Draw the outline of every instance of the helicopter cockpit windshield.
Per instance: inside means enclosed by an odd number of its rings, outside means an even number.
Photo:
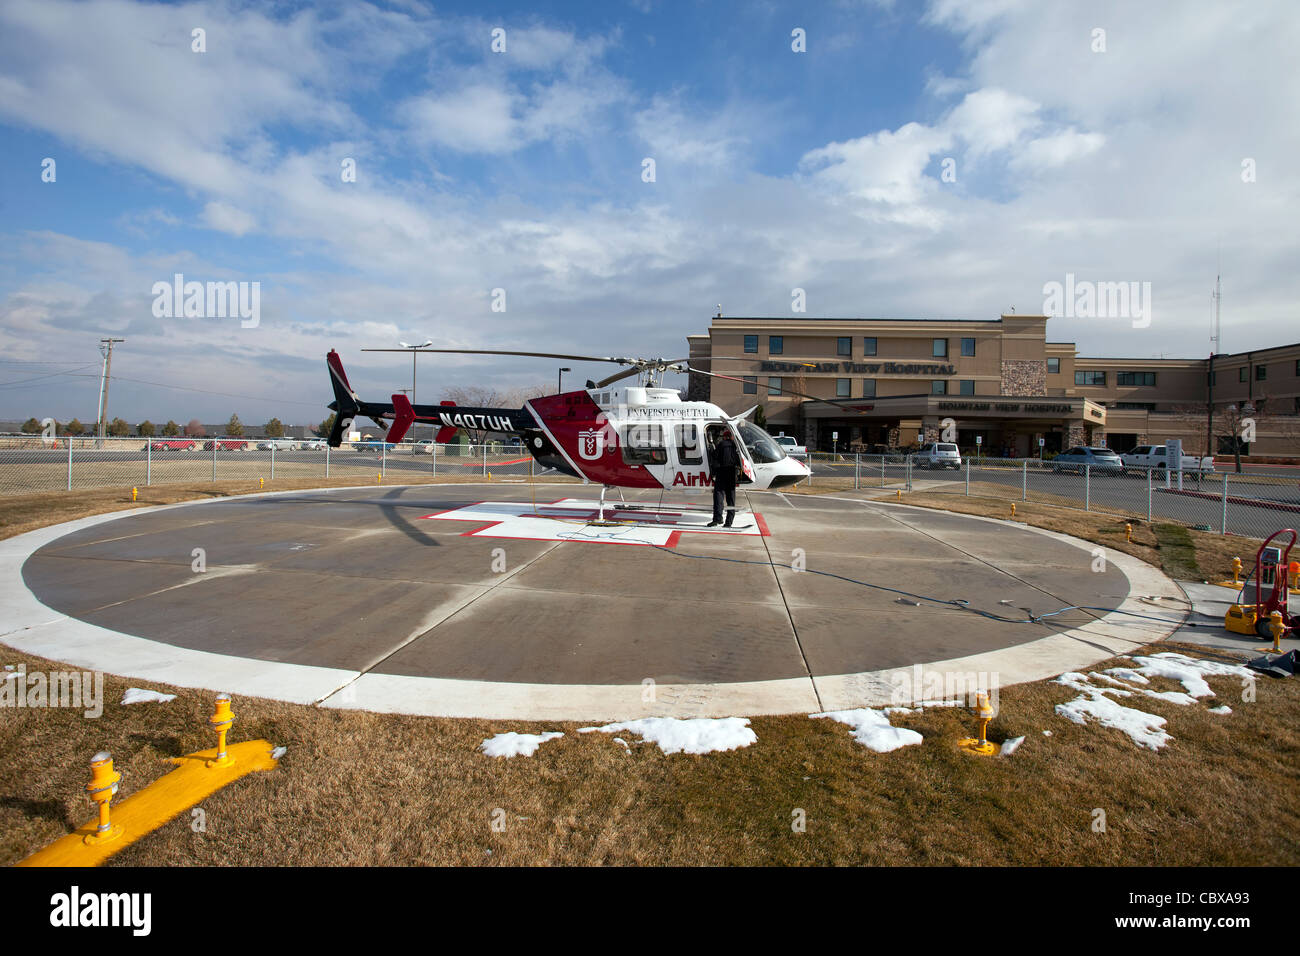
[[[762,429],[747,421],[742,420],[736,423],[742,440],[752,460],[756,463],[772,463],[777,462],[787,457],[784,448]]]

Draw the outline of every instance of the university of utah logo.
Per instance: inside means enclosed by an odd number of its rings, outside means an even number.
[[[603,435],[601,429],[586,429],[578,432],[579,444],[579,452],[581,457],[586,460],[598,460],[603,453]]]

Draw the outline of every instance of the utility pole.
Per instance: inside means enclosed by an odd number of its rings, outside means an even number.
[[[101,444],[106,434],[109,385],[111,378],[111,358],[114,344],[124,342],[124,338],[116,338],[108,337],[100,340],[100,350],[104,357],[101,381],[101,390],[97,432],[97,436]]]

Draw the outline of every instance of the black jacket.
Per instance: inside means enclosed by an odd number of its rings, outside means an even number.
[[[735,484],[737,480],[737,470],[741,464],[740,457],[733,441],[719,441],[716,446],[710,449],[710,469],[715,483],[725,486]]]

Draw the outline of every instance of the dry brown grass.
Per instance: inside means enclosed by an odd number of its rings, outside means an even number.
[[[842,724],[799,716],[754,718],[758,743],[743,750],[704,756],[666,755],[628,733],[629,753],[605,734],[576,734],[576,724],[434,719],[336,711],[237,697],[234,740],[264,737],[289,749],[277,770],[244,778],[205,801],[207,832],[195,833],[186,814],[112,858],[115,865],[268,864],[654,864],[1295,865],[1300,859],[1292,834],[1300,820],[1299,682],[1262,680],[1254,703],[1243,703],[1238,680],[1212,677],[1209,683],[1234,712],[1228,716],[1145,698],[1136,707],[1167,717],[1174,741],[1160,753],[1140,749],[1119,731],[1073,725],[1052,712],[1074,692],[1048,681],[1004,688],[989,738],[1027,737],[1019,752],[1007,759],[974,758],[953,746],[974,727],[964,710],[935,709],[894,719],[924,734],[923,745],[878,755],[856,744]],[[208,694],[107,676],[105,714],[95,721],[67,709],[7,710],[0,720],[0,862],[11,864],[89,819],[84,792],[89,754],[109,748],[124,771],[123,797],[166,772],[165,758],[211,746]],[[1135,521],[1132,545],[1113,517],[1060,512],[1034,503],[1018,506],[1018,517],[1160,562],[1152,529]],[[118,490],[60,500],[0,502],[0,534],[129,505]],[[491,759],[477,752],[478,743],[497,731],[566,731],[531,758]],[[941,495],[912,494],[903,502],[975,514],[1003,514],[1006,505]],[[255,490],[245,486],[151,489],[149,504]],[[1234,544],[1191,532],[1199,564],[1213,567]],[[170,704],[117,705],[128,685],[178,694]],[[5,649],[2,662],[47,671],[55,664]],[[806,812],[807,833],[791,831],[795,808]],[[1106,832],[1092,829],[1096,808],[1106,811]],[[505,832],[491,827],[496,809],[504,810]],[[1163,646],[1200,657],[1204,649]],[[1178,688],[1157,678],[1154,690]]]
[[[888,754],[868,752],[835,722],[798,716],[753,719],[759,743],[743,750],[702,756],[665,754],[628,733],[629,753],[605,734],[576,734],[576,725],[434,719],[333,711],[236,697],[234,740],[264,737],[289,749],[277,770],[247,777],[205,801],[206,833],[195,833],[187,813],[114,857],[115,865],[494,864],[1235,865],[1300,863],[1293,832],[1300,819],[1295,719],[1300,683],[1265,680],[1254,703],[1241,704],[1238,680],[1212,677],[1210,683],[1234,711],[1229,717],[1145,698],[1137,707],[1167,717],[1174,741],[1159,754],[1140,749],[1118,731],[1075,726],[1052,712],[1074,692],[1048,681],[1004,689],[990,738],[1027,737],[1019,751],[1007,759],[974,758],[953,746],[974,727],[964,710],[935,709],[894,719],[924,734],[925,743]],[[184,689],[173,703],[117,706],[128,681],[109,677],[104,717],[91,721],[70,710],[10,711],[0,728],[0,862],[12,863],[87,820],[90,808],[82,792],[89,754],[108,747],[125,773],[123,797],[166,772],[165,758],[211,746],[209,696]],[[481,739],[506,730],[565,730],[531,757],[493,759],[476,752]],[[9,652],[5,660],[43,669],[48,663]],[[807,833],[790,829],[796,807],[806,812]],[[1106,811],[1106,833],[1092,831],[1094,808]],[[496,808],[504,810],[505,832],[491,828]]]

